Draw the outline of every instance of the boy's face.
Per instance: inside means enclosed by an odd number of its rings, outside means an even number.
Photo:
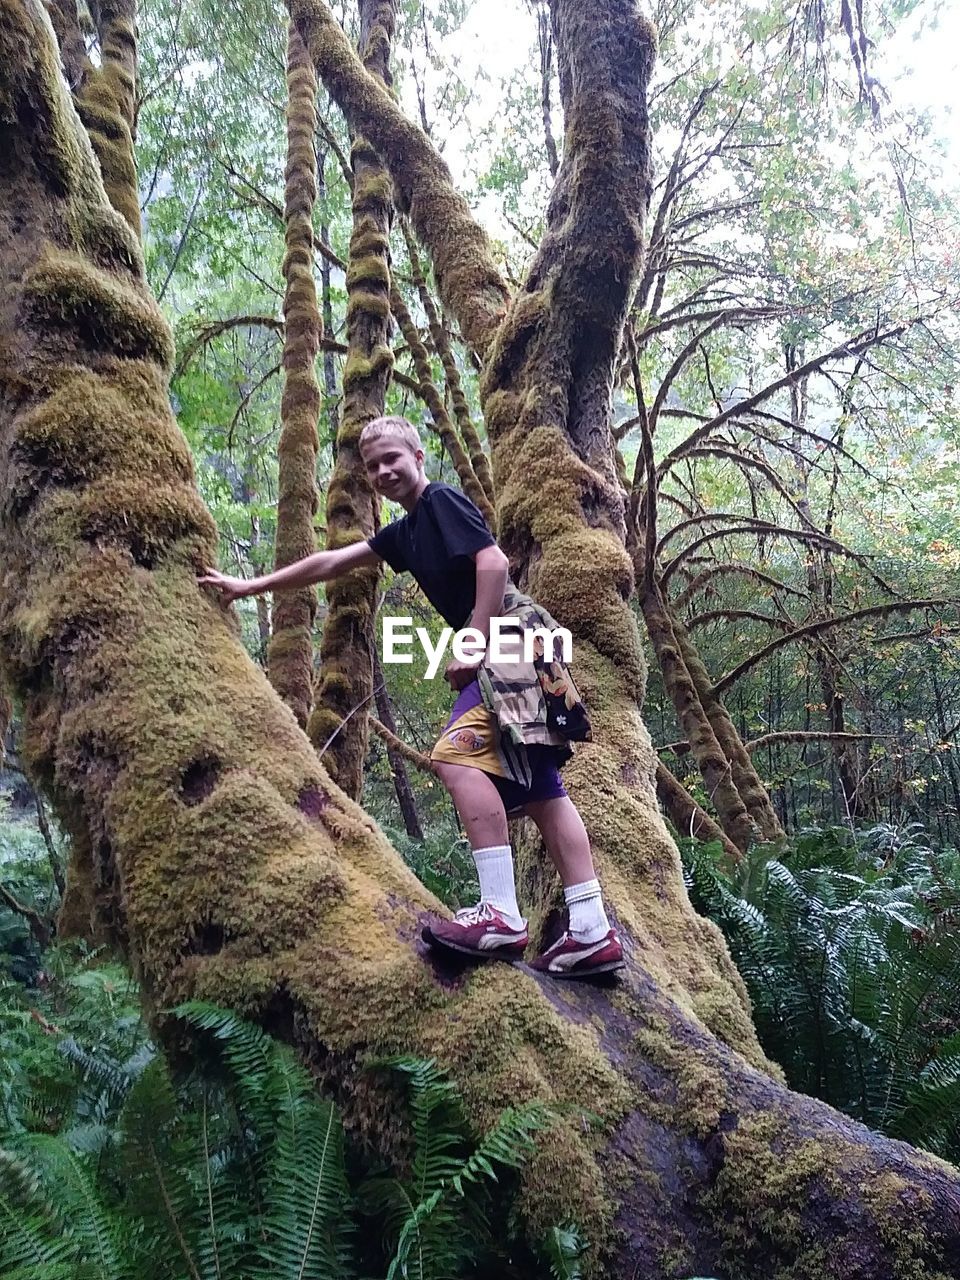
[[[391,501],[400,502],[416,488],[422,477],[424,454],[421,449],[414,450],[397,436],[382,436],[377,439],[363,444],[360,450],[367,476],[375,490]]]

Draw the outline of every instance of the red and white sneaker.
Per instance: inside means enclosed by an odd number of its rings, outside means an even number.
[[[525,922],[521,929],[513,928],[491,904],[482,902],[475,906],[457,911],[453,920],[435,920],[422,929],[422,937],[427,943],[462,953],[481,957],[515,959],[520,958],[528,944],[528,931]]]
[[[622,947],[615,930],[611,928],[606,935],[597,941],[588,943],[579,941],[568,931],[530,963],[531,968],[554,977],[572,979],[617,971],[625,967]]]

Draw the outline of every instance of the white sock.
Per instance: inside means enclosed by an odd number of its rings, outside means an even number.
[[[511,845],[507,845],[472,850],[480,885],[480,898],[497,909],[511,927],[521,929],[524,924],[517,902]]]
[[[564,888],[564,896],[569,912],[569,930],[578,941],[589,943],[598,941],[606,935],[610,926],[603,904],[599,880],[594,879]]]

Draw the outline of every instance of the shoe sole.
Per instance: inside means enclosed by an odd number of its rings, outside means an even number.
[[[617,972],[626,968],[626,963],[623,959],[581,969],[557,970],[546,968],[538,968],[533,970],[556,979],[573,980],[580,978],[589,978],[595,975]]]
[[[528,944],[524,943],[522,947],[518,947],[514,944],[505,944],[500,947],[484,950],[463,946],[436,936],[425,926],[421,933],[422,940],[430,945],[479,959],[505,959],[513,961],[521,959]]]

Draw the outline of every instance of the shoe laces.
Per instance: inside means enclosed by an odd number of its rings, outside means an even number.
[[[482,901],[473,906],[459,909],[454,916],[457,923],[468,925],[476,924],[482,921],[495,918],[493,910],[487,902]]]

